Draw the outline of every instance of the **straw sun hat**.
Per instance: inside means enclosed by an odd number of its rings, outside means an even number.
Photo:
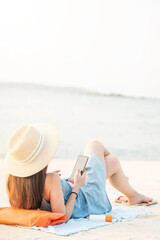
[[[59,135],[57,129],[53,126],[49,124],[43,123],[31,125],[25,125],[20,128],[13,133],[9,140],[8,146],[8,150],[6,158],[6,162],[7,172],[15,176],[22,177],[27,177],[35,174],[45,168],[48,164],[53,158],[56,152],[58,145],[59,139]]]

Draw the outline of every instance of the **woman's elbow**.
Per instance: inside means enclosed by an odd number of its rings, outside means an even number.
[[[64,223],[67,223],[68,222],[70,218],[69,219],[66,215],[65,218]]]

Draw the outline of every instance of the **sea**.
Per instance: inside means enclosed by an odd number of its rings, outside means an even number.
[[[40,123],[50,123],[57,127],[60,135],[60,140],[58,149],[55,158],[72,159],[76,159],[79,154],[83,154],[86,144],[91,140],[99,140],[109,151],[118,156],[120,160],[125,160],[130,161],[134,160],[141,161],[160,161],[160,99],[140,98],[111,94],[103,94],[93,91],[70,87],[57,87],[26,83],[0,83],[0,158],[4,158],[6,154],[7,150],[8,139],[14,130],[25,124]]]

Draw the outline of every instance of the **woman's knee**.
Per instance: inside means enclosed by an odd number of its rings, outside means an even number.
[[[86,147],[91,146],[102,144],[97,140],[93,139],[89,141],[86,145]]]
[[[96,154],[103,162],[104,160],[104,148],[103,144],[96,140],[90,140],[87,144],[85,148],[85,151],[86,153],[89,152]]]
[[[96,150],[103,151],[104,151],[104,148],[102,144],[97,140],[91,140],[86,144],[85,148],[85,152],[88,151],[88,152],[91,151],[91,152],[94,151],[98,151]]]

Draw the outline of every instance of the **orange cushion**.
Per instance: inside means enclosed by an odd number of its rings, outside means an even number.
[[[21,209],[10,207],[3,207],[5,208],[0,208],[0,224],[18,225],[30,227],[35,226],[47,227],[49,225],[53,225],[62,223],[65,219],[65,214],[59,213],[54,213],[46,211],[38,210],[31,210]]]

